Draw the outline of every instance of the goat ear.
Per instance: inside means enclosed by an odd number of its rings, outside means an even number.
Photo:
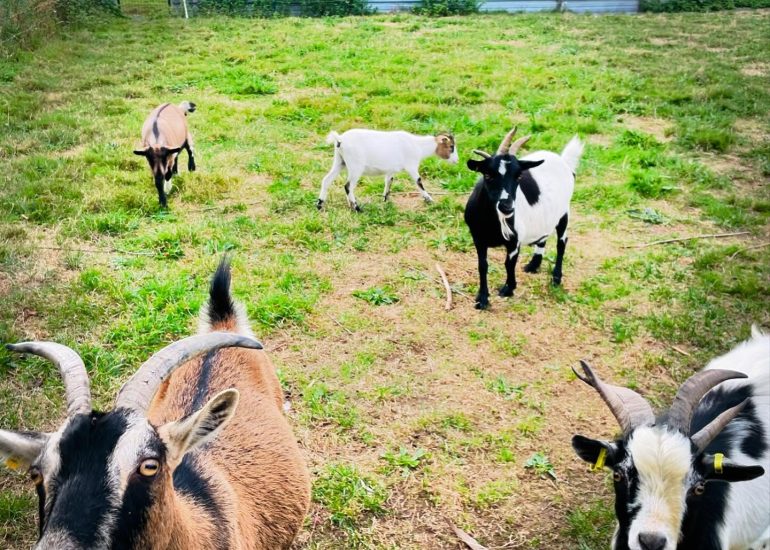
[[[604,460],[604,465],[611,467],[615,466],[617,454],[617,448],[614,443],[607,441],[590,439],[580,435],[575,435],[572,439],[572,446],[577,455],[583,460],[595,465],[599,460],[601,451],[603,448],[606,452]]]
[[[148,149],[137,149],[132,152],[136,155],[143,156],[145,156],[145,158],[148,154]]]
[[[544,159],[535,161],[521,160],[518,161],[519,165],[522,170],[528,170],[539,166],[544,163]]]
[[[476,172],[483,172],[482,168],[483,164],[483,161],[479,161],[474,159],[468,159],[466,164],[468,168],[469,169]]]
[[[239,392],[235,389],[228,389],[214,396],[203,408],[184,419],[166,424],[157,430],[167,449],[169,463],[174,467],[180,462],[185,453],[213,439],[233,416],[237,407],[239,399]]]
[[[747,466],[737,464],[722,455],[720,459],[716,455],[708,454],[703,456],[702,463],[705,467],[707,480],[734,482],[747,481],[754,479],[763,475],[765,471],[763,467],[757,465]]]
[[[42,451],[49,437],[49,434],[34,432],[21,432],[0,430],[0,460],[4,461],[5,466],[13,470],[26,470],[32,464]]]

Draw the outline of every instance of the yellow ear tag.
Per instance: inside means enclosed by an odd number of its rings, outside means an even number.
[[[7,467],[12,470],[19,470],[21,467],[21,463],[13,457],[9,457],[5,462],[6,467]]]
[[[602,470],[605,464],[606,455],[607,453],[606,448],[602,447],[600,450],[599,454],[595,463],[591,468],[590,466],[590,471],[595,472]]]
[[[724,454],[720,453],[716,453],[714,456],[714,467],[715,473],[720,474],[724,473],[723,472],[723,466]]]

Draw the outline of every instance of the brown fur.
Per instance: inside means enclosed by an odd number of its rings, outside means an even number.
[[[449,159],[451,155],[454,151],[455,145],[455,141],[452,135],[445,134],[439,134],[435,137],[437,145],[436,150],[436,155],[444,159]]]
[[[162,146],[171,149],[182,147],[190,138],[185,111],[176,105],[170,104],[164,104],[157,107],[152,111],[143,124],[142,133],[142,140],[144,148],[158,148]],[[154,133],[154,127],[156,120],[158,129],[158,138]]]
[[[240,393],[240,401],[233,418],[212,442],[191,452],[205,477],[210,480],[216,502],[230,525],[226,548],[233,550],[260,549],[269,550],[289,548],[301,526],[309,506],[310,477],[290,427],[282,412],[283,394],[272,363],[264,351],[229,348],[218,351],[213,359],[208,388],[202,398],[203,404],[221,390],[236,388]],[[170,474],[164,472],[167,477],[158,485],[160,502],[150,514],[148,532],[153,534],[152,547],[173,550],[198,550],[218,548],[212,532],[223,527],[212,525],[203,508],[173,491]],[[197,358],[180,367],[161,388],[155,397],[148,414],[151,423],[156,427],[182,418],[192,413],[204,358]],[[211,330],[236,331],[237,322],[235,318],[214,326]]]

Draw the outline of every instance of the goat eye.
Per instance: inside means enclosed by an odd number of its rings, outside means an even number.
[[[40,485],[43,481],[43,477],[42,473],[39,468],[35,467],[31,467],[29,470],[29,477],[32,482],[36,485]]]
[[[152,477],[156,475],[160,469],[160,464],[158,460],[154,459],[144,459],[140,465],[139,469],[139,473],[143,476],[148,477]]]
[[[696,496],[700,496],[704,494],[705,490],[705,485],[702,481],[694,486],[693,491]]]
[[[621,480],[622,482],[623,477],[622,473],[616,470],[616,471],[613,472],[613,478],[616,483],[619,483]]]

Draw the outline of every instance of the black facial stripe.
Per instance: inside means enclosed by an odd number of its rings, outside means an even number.
[[[162,481],[160,472],[156,477],[146,477],[134,471],[129,477],[116,523],[111,534],[112,545],[110,550],[130,550],[138,547],[139,540],[144,532],[150,510],[154,502],[155,494],[153,490],[153,484]],[[150,453],[159,460],[162,465],[165,461],[166,451],[165,447],[159,438],[150,443]]]
[[[213,549],[221,550],[227,550],[230,544],[226,535],[228,531],[228,520],[216,499],[209,479],[202,474],[194,456],[194,451],[185,455],[182,461],[173,473],[173,484],[177,492],[193,498],[210,516],[212,520],[212,524],[218,527]]]
[[[123,413],[115,412],[106,415],[94,413],[73,418],[59,441],[60,468],[50,483],[52,501],[49,516],[43,526],[43,530],[53,529],[65,531],[76,543],[86,548],[93,547],[97,542],[97,530],[110,510],[111,488],[107,485],[108,475],[108,461],[120,437],[126,430],[128,423]]]
[[[39,500],[38,504],[39,520],[39,536],[42,536],[46,516],[45,512],[46,496],[46,492],[43,484],[41,483],[36,486],[36,492]]]

